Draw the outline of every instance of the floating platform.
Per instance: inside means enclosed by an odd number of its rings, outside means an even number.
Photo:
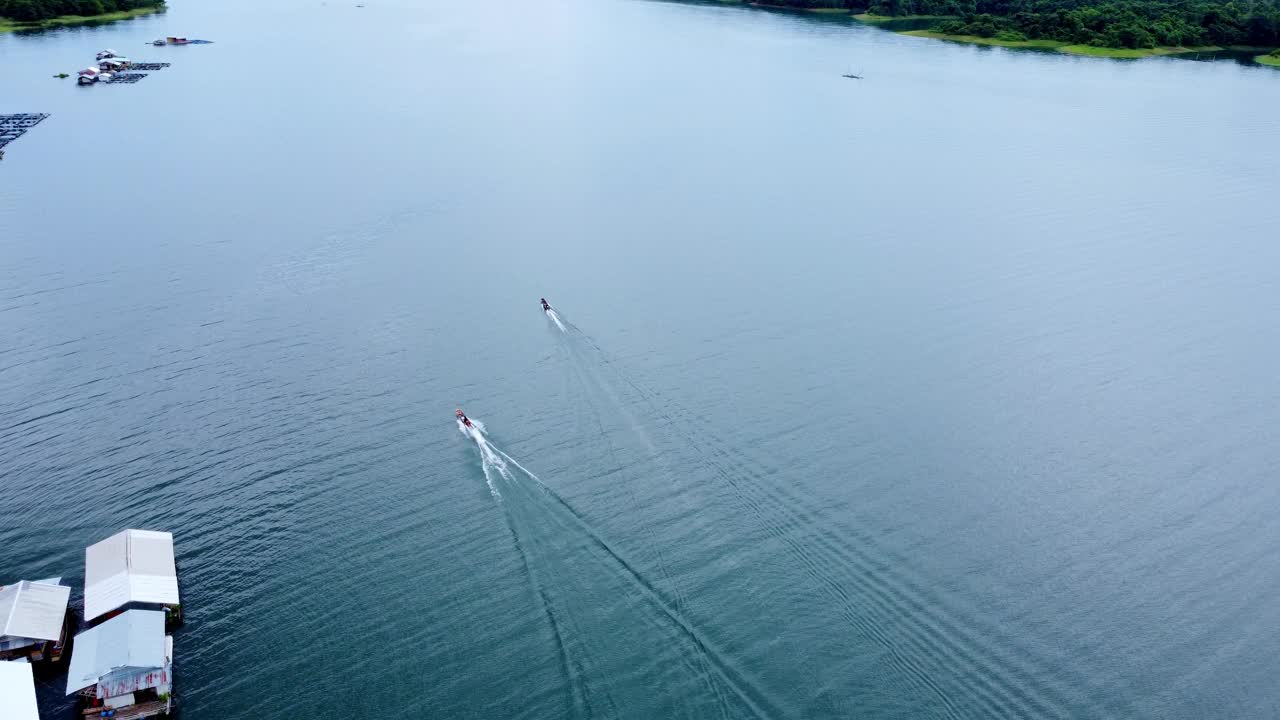
[[[108,84],[125,83],[135,83],[147,76],[146,73],[140,73],[129,72],[125,73],[115,73]]]
[[[148,71],[154,71],[169,67],[171,63],[152,63],[134,62],[129,65],[129,69],[133,70]]]
[[[12,115],[0,115],[0,148],[17,139],[40,122],[49,117],[49,114],[14,114]]]

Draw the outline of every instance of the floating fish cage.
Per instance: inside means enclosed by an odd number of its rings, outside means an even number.
[[[129,69],[147,71],[154,71],[169,67],[171,63],[132,63]]]
[[[109,82],[110,84],[123,83],[135,83],[147,76],[146,73],[115,73]]]
[[[48,117],[49,114],[22,114],[0,115],[0,148],[17,139],[27,131]]]

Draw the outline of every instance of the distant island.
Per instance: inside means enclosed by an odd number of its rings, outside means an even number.
[[[769,0],[755,4],[852,15],[855,19],[904,34],[980,44],[1055,50],[1077,54],[1113,57],[1137,57],[1230,49],[1260,53],[1255,59],[1262,64],[1280,65],[1280,57],[1270,50],[1280,47],[1280,0],[1251,0],[1245,3],[1228,0]]]
[[[55,26],[116,20],[157,12],[165,9],[164,0],[0,0],[0,32],[36,29]]]

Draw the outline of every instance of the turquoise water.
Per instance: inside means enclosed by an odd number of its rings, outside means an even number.
[[[482,4],[176,2],[167,14],[103,27],[0,38],[0,112],[51,112],[0,161],[0,504],[0,581],[61,575],[80,587],[84,546],[127,526],[174,532],[187,622],[175,640],[182,717],[683,718],[1268,718],[1280,713],[1277,551],[1280,253],[1274,241],[1280,173],[1280,72],[1228,62],[1116,62],[950,45],[827,20],[729,7],[607,0]],[[173,65],[131,86],[78,88],[49,76],[83,67],[103,46]],[[143,43],[164,34],[208,38],[212,46],[152,49]],[[484,443],[460,432],[451,415],[459,405],[488,428]],[[58,678],[40,691],[51,717],[65,717]],[[563,332],[537,308],[543,295],[564,315]]]

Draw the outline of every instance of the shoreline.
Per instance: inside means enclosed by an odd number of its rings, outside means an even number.
[[[155,7],[146,7],[91,16],[65,15],[38,21],[22,22],[0,17],[0,33],[7,32],[38,31],[58,27],[105,23],[164,12],[167,8],[163,4]]]
[[[1280,57],[1269,55],[1270,48],[1207,46],[1163,46],[1151,48],[1113,48],[1079,44],[1069,41],[1048,39],[1006,40],[969,35],[954,35],[938,32],[924,23],[930,23],[935,27],[940,22],[958,18],[950,15],[917,15],[885,16],[866,13],[859,13],[837,8],[804,8],[774,4],[766,0],[715,0],[725,5],[742,5],[762,9],[809,13],[827,16],[844,16],[859,23],[879,28],[897,34],[964,44],[1061,53],[1075,56],[1114,59],[1136,59],[1222,52],[1252,53],[1263,52],[1253,58],[1256,63],[1280,68]]]
[[[1026,49],[1035,49],[1053,51],[1079,56],[1119,59],[1134,59],[1204,52],[1219,52],[1227,49],[1219,46],[1133,48],[1113,48],[1076,44],[1070,42],[1047,39],[1037,39],[1018,41],[1011,41],[967,35],[952,35],[929,30],[913,30],[899,33],[904,35],[941,40],[958,43]]]
[[[1163,47],[1132,49],[1116,48],[1102,48],[1086,45],[1077,45],[1069,44],[1059,48],[1060,52],[1081,56],[1132,59],[1206,52],[1221,52],[1227,49],[1219,46],[1173,47]]]
[[[929,30],[910,30],[897,33],[908,36],[942,40],[955,43],[1028,49],[1058,50],[1070,44],[1066,42],[1041,39],[1035,40],[1009,41],[970,35],[952,35]]]
[[[959,16],[949,15],[919,15],[885,16],[866,13],[861,13],[857,14],[851,14],[852,18],[862,23],[874,25],[888,25],[903,22],[936,21],[956,19]]]

